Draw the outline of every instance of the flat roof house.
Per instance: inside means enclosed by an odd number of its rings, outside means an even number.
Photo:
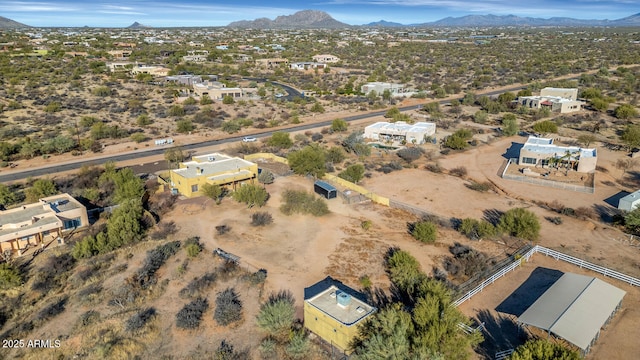
[[[366,318],[378,310],[364,301],[364,296],[331,277],[328,277],[305,289],[304,304],[304,327],[318,336],[328,343],[346,353],[350,353],[349,345],[358,332],[358,326],[364,322]]]
[[[373,91],[378,95],[382,95],[386,90],[390,91],[392,97],[397,97],[405,95],[408,91],[405,88],[405,84],[400,84],[381,82],[370,82],[361,86],[361,92],[366,95]]]
[[[316,62],[327,63],[336,63],[340,61],[340,59],[336,56],[328,54],[317,54],[319,55],[315,55],[311,58]]]
[[[396,143],[410,143],[421,144],[425,143],[426,139],[435,135],[436,129],[435,123],[419,122],[412,124],[408,124],[405,122],[399,121],[394,123],[384,122],[377,122],[366,127],[364,131],[363,137],[376,141],[381,141],[385,142],[390,141]]]
[[[581,110],[584,103],[577,100],[577,96],[578,90],[575,88],[554,88],[549,87],[542,89],[539,96],[522,96],[517,99],[518,104],[526,107],[539,109],[544,107],[549,108],[552,112],[567,113],[573,112]]]
[[[553,139],[530,136],[520,151],[518,162],[519,165],[530,166],[547,166],[554,161],[558,161],[566,163],[571,163],[572,168],[577,171],[587,173],[595,171],[597,160],[597,152],[595,148],[591,149],[587,149],[571,146],[560,146],[553,144]]]
[[[37,203],[28,204],[15,208],[0,211],[0,248],[3,254],[8,252],[22,255],[22,251],[28,247],[51,241],[62,236],[63,232],[89,225],[86,208],[69,194],[64,193],[40,199]]]
[[[193,197],[201,196],[202,185],[206,184],[217,185],[234,189],[239,185],[250,183],[254,183],[258,173],[258,168],[257,164],[236,157],[232,157],[218,153],[213,153],[194,157],[193,156],[192,161],[180,163],[179,169],[170,170],[170,184],[172,192],[180,194],[190,198]]]

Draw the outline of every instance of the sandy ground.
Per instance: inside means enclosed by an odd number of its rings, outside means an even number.
[[[502,139],[464,152],[449,155],[438,161],[447,170],[463,165],[468,171],[467,180],[443,174],[436,174],[425,170],[421,167],[388,174],[374,173],[371,179],[366,179],[362,182],[363,186],[381,195],[407,203],[445,217],[467,218],[480,218],[491,216],[495,211],[502,212],[515,207],[525,207],[538,214],[542,226],[539,244],[556,249],[607,266],[640,278],[640,268],[638,260],[638,248],[624,245],[623,240],[629,237],[617,229],[596,221],[585,221],[557,214],[533,204],[533,200],[547,202],[557,201],[571,208],[586,207],[611,211],[615,210],[605,200],[617,194],[622,190],[630,190],[615,183],[618,170],[613,165],[616,159],[621,157],[621,153],[599,148],[599,166],[609,169],[609,173],[596,172],[596,194],[588,194],[517,182],[500,178],[497,173],[504,160],[502,156],[513,141],[524,141],[524,138],[511,138]],[[468,178],[480,182],[489,181],[495,184],[499,190],[495,192],[480,193],[465,187]],[[560,216],[563,221],[562,225],[554,225],[543,218]]]

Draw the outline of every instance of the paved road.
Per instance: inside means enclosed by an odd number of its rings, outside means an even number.
[[[62,164],[57,164],[36,169],[14,172],[7,174],[0,173],[0,182],[10,182],[25,179],[29,177],[37,177],[55,174],[55,173],[73,170],[86,166],[100,165],[110,161],[119,162],[163,154],[168,148],[159,146],[155,148],[132,153],[109,156],[97,159],[81,160],[72,163]],[[201,148],[217,145],[241,141],[242,136],[234,136],[223,139],[206,141],[180,146],[187,151],[192,150],[194,152]],[[332,120],[322,122],[309,124],[304,124],[282,130],[275,130],[291,132],[319,128],[331,125]],[[343,119],[349,122],[384,115],[386,110],[368,113],[346,117]],[[272,82],[286,89],[289,94],[287,97],[297,96],[301,96],[300,92],[289,86],[276,82]],[[483,95],[496,95],[508,91],[519,90],[525,87],[519,86],[503,90],[484,93]],[[266,131],[256,134],[251,135],[259,138],[271,136],[274,131]],[[423,105],[414,105],[398,108],[402,111],[406,111],[418,109]],[[441,104],[449,103],[452,100],[442,100]],[[258,81],[265,79],[251,79]],[[135,172],[144,172],[139,171],[134,168]]]

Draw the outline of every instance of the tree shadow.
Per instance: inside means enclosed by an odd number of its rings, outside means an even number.
[[[565,273],[560,271],[541,267],[537,267],[530,275],[526,281],[524,282],[501,303],[497,306],[495,310],[504,313],[518,317],[523,313],[545,292]]]
[[[379,309],[385,308],[388,305],[392,303],[392,300],[386,292],[382,288],[378,287],[374,287],[370,288],[366,288],[363,293],[366,295],[367,303]]]
[[[502,156],[504,158],[508,160],[508,159],[515,158],[519,158],[520,152],[524,145],[525,144],[521,143],[512,142],[511,145]]]
[[[494,225],[494,226],[498,224],[500,219],[504,214],[505,213],[501,211],[496,209],[485,209],[487,210],[483,210],[484,218],[485,220]]]
[[[496,313],[495,314],[488,310],[481,310],[476,316],[476,320],[484,326],[484,341],[478,345],[475,351],[487,359],[493,359],[497,352],[510,349],[514,349],[523,344],[530,338],[529,333],[523,328],[519,326],[513,317]]]
[[[606,205],[594,204],[593,207],[596,213],[603,222],[609,223],[613,223],[616,217],[623,214],[623,211],[619,210],[620,209],[609,207],[611,206]]]
[[[616,181],[616,182],[622,186],[630,188],[636,188],[640,187],[640,172],[638,171],[627,171],[625,175],[620,179]]]

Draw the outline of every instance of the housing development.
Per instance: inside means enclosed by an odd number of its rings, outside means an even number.
[[[35,28],[0,17],[0,325],[4,358],[27,359],[433,359],[630,359],[640,351],[636,338],[640,312],[640,161],[639,91],[640,87],[640,42],[637,15],[589,27],[579,20],[551,25],[532,18],[508,25],[486,25],[497,17],[447,18],[437,24],[397,25],[383,21],[361,26],[342,24],[324,12],[308,10],[291,15],[234,22],[224,27],[149,27],[136,23],[126,28]]]

